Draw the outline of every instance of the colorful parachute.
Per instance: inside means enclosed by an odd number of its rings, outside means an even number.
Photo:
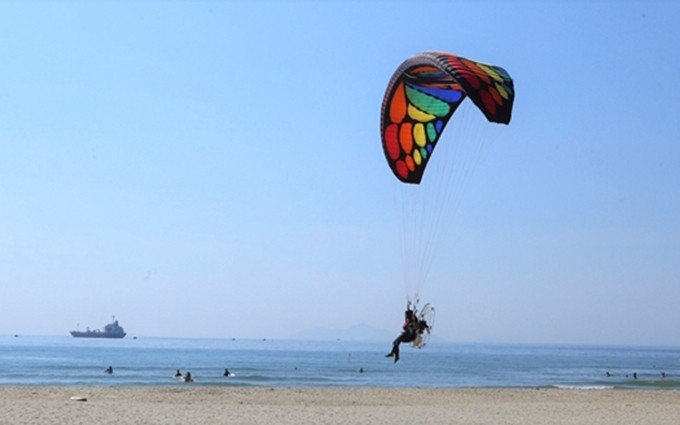
[[[503,68],[474,61],[447,53],[437,52],[425,52],[408,59],[396,70],[387,87],[381,109],[381,133],[384,152],[390,167],[398,179],[406,183],[420,184],[424,171],[439,138],[447,123],[466,96],[479,108],[489,121],[506,124],[510,123],[514,94],[513,80]]]

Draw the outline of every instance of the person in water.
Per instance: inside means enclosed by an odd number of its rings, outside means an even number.
[[[179,369],[177,369],[175,376],[175,378],[181,378],[182,376],[182,375]]]
[[[106,370],[105,368],[105,373],[110,374],[114,373],[113,372],[113,370],[112,366],[109,366]]]
[[[188,371],[187,371],[184,377],[184,381],[187,382],[192,382],[193,380],[193,378],[190,372]]]
[[[224,376],[227,377],[232,375],[232,374],[226,367],[224,371]]]
[[[414,341],[416,339],[417,331],[419,328],[417,319],[414,313],[410,308],[405,311],[405,321],[402,326],[403,332],[393,341],[392,350],[384,357],[394,357],[394,363],[399,362],[399,346],[402,342],[406,343]]]

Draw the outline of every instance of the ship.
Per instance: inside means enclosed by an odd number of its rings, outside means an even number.
[[[106,325],[103,330],[98,329],[92,330],[88,328],[84,331],[75,330],[69,332],[73,337],[80,338],[123,338],[127,335],[123,328],[119,324],[117,320],[113,316],[112,322]]]

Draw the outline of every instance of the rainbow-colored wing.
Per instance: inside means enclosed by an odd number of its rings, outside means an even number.
[[[391,169],[399,180],[408,183],[420,183],[424,171],[442,132],[449,120],[466,96],[481,110],[490,122],[509,124],[514,97],[513,83],[508,73],[502,68],[477,62],[446,53],[426,52],[408,59],[397,69],[389,83],[383,101],[381,115],[381,133],[384,152]]]

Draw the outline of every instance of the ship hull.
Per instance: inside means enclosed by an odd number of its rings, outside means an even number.
[[[126,333],[116,333],[94,332],[85,332],[71,331],[70,333],[73,337],[80,338],[101,338],[118,339],[126,337]]]

